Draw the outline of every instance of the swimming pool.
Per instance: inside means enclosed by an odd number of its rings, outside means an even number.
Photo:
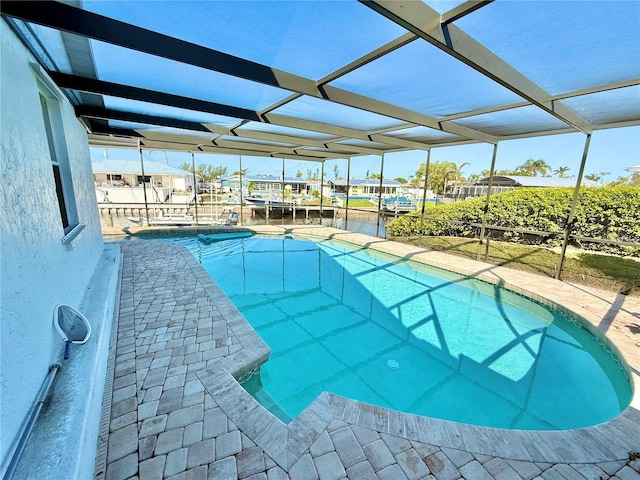
[[[617,415],[631,402],[631,386],[618,364],[589,332],[558,314],[530,300],[485,283],[333,241],[314,242],[289,238],[255,238],[202,245],[192,238],[177,240],[191,251],[272,349],[271,358],[245,386],[262,404],[285,421],[292,419],[324,390],[387,408],[470,424],[519,429],[566,429],[597,424]]]

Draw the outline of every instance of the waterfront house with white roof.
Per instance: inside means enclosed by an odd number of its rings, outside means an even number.
[[[140,162],[121,160],[104,160],[91,162],[96,190],[96,195],[99,202],[126,203],[144,203],[145,189],[148,201],[152,203],[163,203],[169,201],[180,203],[193,199],[194,177],[192,173],[158,162],[144,161],[144,175]],[[196,174],[195,183],[197,187],[199,178]],[[188,194],[189,195],[172,195],[176,193]]]
[[[228,176],[221,179],[222,187],[226,192],[238,192],[240,188],[240,184],[242,181],[243,192],[247,193],[251,190],[250,194],[259,193],[271,193],[276,194],[284,189],[290,189],[292,194],[301,194],[306,192],[307,186],[307,180],[297,177],[285,177],[284,182],[281,176],[260,174],[256,175],[242,175],[244,176],[234,175]]]
[[[367,196],[378,197],[381,191],[382,197],[401,195],[404,191],[404,185],[397,180],[387,179],[382,179],[382,185],[379,179],[367,178],[369,179],[350,179],[348,182],[344,179],[333,180],[329,182],[336,193],[347,194],[347,182],[349,190],[349,196]]]

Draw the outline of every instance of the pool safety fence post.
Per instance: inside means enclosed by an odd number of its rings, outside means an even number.
[[[146,219],[147,226],[150,226],[150,223],[148,206],[145,177],[144,165],[143,156],[142,152],[140,139],[138,139],[137,144],[141,165],[141,169],[144,201],[145,205]]]
[[[239,224],[242,225],[242,221],[243,217],[242,213],[243,211],[243,195],[242,174],[242,155],[240,155],[239,158],[239,174],[240,196],[240,219]],[[268,211],[269,206],[266,203],[265,208]]]
[[[194,152],[191,152],[192,161],[193,181],[194,200],[195,212],[195,222],[197,227],[199,223],[198,220],[198,209],[197,202],[198,204],[197,193],[197,185],[196,176],[195,161],[195,157]]]
[[[321,169],[320,190],[320,203],[319,214],[320,216],[319,223],[322,224],[323,212],[323,201],[324,179],[324,174],[325,160],[322,160]]]
[[[558,267],[556,271],[555,278],[560,280],[568,244],[573,226],[576,206],[579,200],[581,184],[590,145],[591,133],[586,134],[585,144],[576,183],[574,190],[570,211],[567,218],[564,230],[564,235],[560,258]]]
[[[489,208],[489,205],[494,175],[498,144],[494,144],[494,145],[490,170],[489,181],[487,189],[487,193],[485,199],[485,204],[483,210],[479,242],[477,254],[477,261],[481,260],[482,249],[486,227],[486,219]],[[485,262],[488,257],[489,242],[487,238],[487,242],[484,258]]]
[[[381,214],[382,192],[383,179],[384,163],[384,158],[385,154],[383,153],[381,156],[381,162],[380,177],[378,197],[378,206],[377,208],[378,212],[376,226],[376,237],[380,236],[379,235],[379,230]]]
[[[430,148],[427,152],[427,156],[425,172],[425,177],[423,189],[422,205],[421,212],[421,218],[420,222],[421,228],[421,236],[423,232],[422,228],[424,224],[424,219],[426,203],[426,198],[428,182],[427,183],[428,175],[428,171],[430,164],[430,155],[431,151]]]
[[[344,229],[348,231],[348,217],[349,201],[350,179],[350,175],[351,157],[347,157],[347,172],[346,195],[346,205],[345,214]]]

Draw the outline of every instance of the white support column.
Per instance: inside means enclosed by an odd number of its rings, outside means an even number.
[[[490,169],[490,173],[486,196],[484,209],[482,217],[482,222],[477,255],[477,260],[480,261],[485,232],[486,228],[486,217],[488,212],[491,193],[493,181],[497,151],[498,143],[494,144],[491,166]],[[484,259],[486,262],[488,255],[488,239],[487,242]]]
[[[142,181],[143,187],[143,192],[145,207],[146,216],[146,220],[147,226],[150,226],[149,214],[147,196],[146,192],[145,177],[144,164],[143,157],[140,140],[138,139],[137,145],[141,164]]]
[[[194,152],[191,152],[192,159],[193,181],[194,185],[193,186],[194,195],[195,217],[196,226],[198,226],[199,222],[198,221],[198,207],[197,202],[198,204],[197,193],[197,183],[195,169],[195,157]]]
[[[587,134],[579,171],[577,178],[576,185],[574,189],[573,197],[569,214],[566,221],[564,236],[559,264],[555,276],[556,279],[560,279],[561,275],[567,248],[570,237],[575,215],[575,211],[579,198],[580,189],[589,149],[591,137],[591,134]]]
[[[347,157],[347,178],[346,189],[345,222],[345,227],[344,225],[345,230],[348,230],[348,213],[349,205],[348,207],[349,201],[350,179],[350,178],[351,157]]]
[[[384,158],[385,154],[383,153],[381,157],[380,183],[379,184],[379,198],[378,200],[376,230],[376,238],[378,235],[380,223],[381,209],[382,199],[381,201],[382,193],[383,176],[384,166]]]

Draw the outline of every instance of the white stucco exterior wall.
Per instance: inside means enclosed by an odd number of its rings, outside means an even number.
[[[64,345],[52,322],[52,312],[56,304],[65,303],[75,307],[79,306],[103,250],[103,246],[86,133],[75,117],[72,106],[63,98],[60,110],[74,189],[79,223],[87,226],[73,241],[71,250],[60,241],[64,235],[57,200],[48,145],[35,77],[30,63],[35,61],[3,19],[0,23],[1,145],[0,168],[0,260],[1,264],[0,289],[0,375],[0,474],[4,470],[22,424],[44,380],[50,365],[62,359]]]

